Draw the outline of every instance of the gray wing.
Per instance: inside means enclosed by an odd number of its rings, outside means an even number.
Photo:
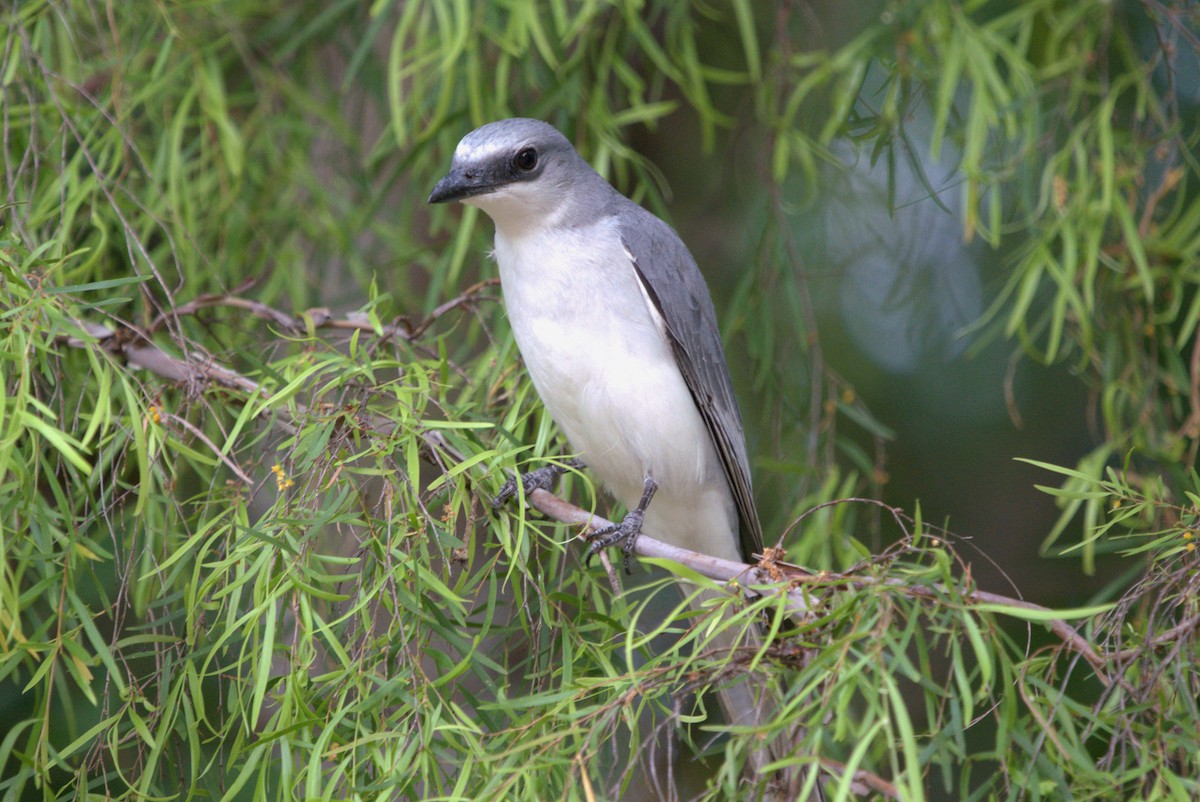
[[[751,561],[753,554],[762,552],[762,532],[753,498],[750,472],[741,420],[720,338],[716,315],[705,281],[689,251],[671,227],[636,204],[628,201],[619,212],[623,244],[631,257],[636,274],[643,288],[665,322],[667,337],[683,376],[715,446],[738,511],[742,557]]]

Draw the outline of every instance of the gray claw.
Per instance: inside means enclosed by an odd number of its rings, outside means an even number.
[[[601,528],[593,531],[588,534],[590,546],[585,564],[588,564],[593,556],[605,548],[620,543],[623,551],[623,570],[628,575],[632,575],[631,564],[631,558],[636,540],[641,531],[644,518],[644,510],[636,509],[627,514],[620,523]]]
[[[522,487],[526,496],[538,489],[551,490],[560,476],[570,470],[584,467],[582,461],[575,459],[571,459],[559,464],[546,465],[528,472],[521,475],[520,482],[514,477],[508,479],[490,503],[493,509],[497,510],[517,496]]]

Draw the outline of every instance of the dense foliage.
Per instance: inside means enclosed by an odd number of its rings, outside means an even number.
[[[0,7],[0,361],[0,794],[4,799],[265,797],[431,799],[748,798],[739,767],[763,741],[786,744],[780,766],[838,799],[1190,799],[1200,795],[1196,450],[1200,444],[1199,18],[1194,4],[1167,2],[881,2],[863,16],[788,2],[285,2],[107,3],[10,0]],[[792,620],[779,593],[689,612],[669,565],[633,575],[617,595],[600,566],[584,566],[576,531],[541,519],[526,505],[496,514],[486,504],[510,470],[563,452],[522,371],[485,258],[490,226],[475,212],[424,205],[458,138],[475,125],[514,113],[554,121],[621,190],[667,215],[660,169],[630,144],[638,133],[676,129],[717,155],[733,137],[755,184],[746,204],[755,250],[720,306],[755,393],[756,473],[769,541],[785,536],[790,559],[820,572],[791,574],[811,613]],[[883,169],[890,212],[897,174],[913,175],[930,205],[954,212],[959,240],[997,249],[1004,274],[972,330],[1037,364],[1066,364],[1091,393],[1096,446],[1075,465],[1039,464],[1063,512],[1045,547],[1078,555],[1082,572],[1106,554],[1126,568],[1100,605],[1057,612],[980,591],[966,543],[877,501],[889,433],[826,359],[812,253],[799,225],[851,154]],[[722,732],[703,688],[741,680],[774,689],[779,715],[764,732]],[[766,644],[727,653],[704,647],[759,620],[772,622]],[[584,472],[567,478],[561,495],[602,510]]]

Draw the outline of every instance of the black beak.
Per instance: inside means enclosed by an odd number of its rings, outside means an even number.
[[[464,172],[453,168],[450,173],[438,181],[428,198],[427,202],[431,204],[458,201],[477,195],[485,194],[497,188],[497,184],[487,176],[474,172]]]
[[[462,191],[465,186],[461,176],[455,172],[451,172],[437,182],[427,200],[429,204],[449,202],[456,200],[463,196]]]

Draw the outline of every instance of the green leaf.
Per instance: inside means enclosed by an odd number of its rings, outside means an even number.
[[[1019,606],[990,603],[971,604],[971,608],[978,611],[999,614],[1034,622],[1046,622],[1058,620],[1065,621],[1090,618],[1106,613],[1113,609],[1114,604],[1104,604],[1085,607],[1065,609],[1032,609]]]

